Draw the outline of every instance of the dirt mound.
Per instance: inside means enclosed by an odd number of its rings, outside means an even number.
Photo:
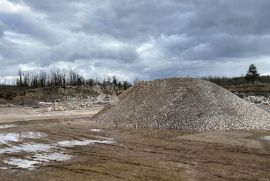
[[[144,82],[130,88],[127,92],[120,96],[120,101],[118,105],[108,107],[95,116],[94,120],[102,124],[124,127],[149,128],[163,128],[196,131],[219,130],[241,130],[270,129],[270,114],[253,104],[251,104],[245,101],[228,91],[219,86],[204,80],[188,78],[173,78],[171,79],[151,81]]]

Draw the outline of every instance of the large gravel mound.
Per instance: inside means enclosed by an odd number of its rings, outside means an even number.
[[[107,107],[93,119],[99,123],[123,127],[150,128],[163,128],[196,131],[219,130],[243,130],[266,129],[270,129],[270,115],[265,111],[252,104],[245,101],[225,89],[210,82],[204,80],[188,78],[174,78],[170,79],[144,82],[132,87],[120,97],[119,105]]]

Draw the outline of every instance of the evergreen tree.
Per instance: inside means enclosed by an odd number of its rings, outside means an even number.
[[[249,68],[246,74],[245,78],[248,82],[252,82],[253,85],[254,83],[258,78],[259,80],[260,75],[257,70],[256,66],[253,64],[252,63],[249,67]]]

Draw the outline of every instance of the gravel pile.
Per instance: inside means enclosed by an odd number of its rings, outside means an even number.
[[[107,107],[92,119],[101,124],[123,127],[146,128],[163,128],[193,131],[222,130],[241,130],[270,129],[270,114],[254,105],[240,98],[228,91],[214,84],[204,80],[188,78],[172,78],[172,79],[143,82],[129,89],[127,92],[120,96],[120,102],[115,106],[111,106]]]

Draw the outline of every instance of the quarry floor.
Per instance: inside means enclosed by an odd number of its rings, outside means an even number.
[[[254,180],[265,181],[270,180],[270,142],[262,141],[261,137],[270,135],[270,131],[256,132],[222,132],[192,133],[164,130],[130,129],[111,128],[101,127],[91,122],[90,117],[97,113],[103,106],[78,111],[64,112],[40,113],[35,109],[27,107],[0,107],[0,180],[42,180],[46,181],[63,180],[185,180]]]

